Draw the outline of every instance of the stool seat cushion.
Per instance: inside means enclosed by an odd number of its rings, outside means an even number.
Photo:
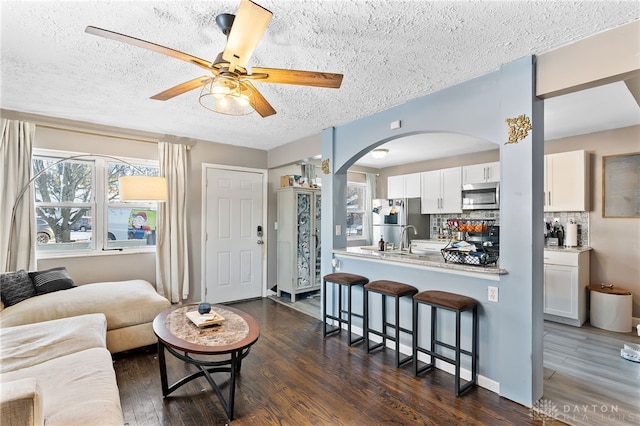
[[[420,302],[436,305],[455,310],[464,310],[473,307],[479,303],[474,299],[469,297],[442,291],[430,290],[428,291],[424,291],[414,295],[413,299]]]
[[[370,291],[374,291],[385,294],[395,296],[400,296],[413,295],[418,293],[418,289],[413,286],[406,284],[393,281],[383,280],[379,280],[370,282],[363,287]]]
[[[324,276],[323,279],[328,282],[331,282],[343,285],[353,286],[354,285],[363,285],[368,283],[369,279],[365,277],[356,274],[344,273],[332,273]]]

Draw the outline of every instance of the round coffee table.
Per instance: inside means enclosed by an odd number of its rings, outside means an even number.
[[[205,377],[217,395],[229,419],[233,419],[236,374],[240,372],[242,360],[249,354],[250,348],[258,339],[260,333],[258,324],[252,316],[238,309],[222,305],[212,305],[212,310],[226,319],[219,324],[203,328],[196,326],[185,314],[190,311],[197,311],[198,304],[174,306],[158,314],[153,323],[153,329],[158,339],[158,354],[163,396],[165,397],[181,386],[199,377]],[[177,358],[196,367],[198,371],[179,380],[170,386],[168,384],[165,354],[165,350]],[[222,383],[216,383],[211,373],[230,373],[229,382],[229,396],[225,399],[220,387]],[[191,354],[206,355],[227,355],[229,356],[210,361],[192,358]]]

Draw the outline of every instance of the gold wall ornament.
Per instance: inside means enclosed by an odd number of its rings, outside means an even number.
[[[329,164],[329,159],[323,159],[321,163],[321,167],[324,174],[328,174],[330,173]]]
[[[523,114],[515,118],[508,118],[504,121],[508,124],[508,131],[509,135],[508,140],[505,144],[510,144],[517,143],[522,140],[528,136],[528,131],[532,129],[530,118]]]

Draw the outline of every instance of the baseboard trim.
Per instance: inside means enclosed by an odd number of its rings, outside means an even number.
[[[479,374],[478,373],[477,381],[477,385],[495,393],[500,394],[500,383],[494,380]],[[450,374],[455,374],[455,366],[446,362],[440,360],[436,360],[436,368],[440,369]],[[400,345],[400,352],[404,355],[408,355],[412,354],[412,348],[402,343]],[[461,367],[461,371],[460,374],[461,378],[468,381],[471,377],[471,371]],[[361,336],[364,334],[362,328],[352,325],[352,333]],[[377,343],[382,342],[382,337],[373,334],[369,336],[371,341]],[[423,362],[429,362],[429,356],[420,352],[418,355],[418,359]],[[395,350],[395,342],[387,341],[386,347]],[[331,320],[327,323],[335,326],[337,321]],[[342,328],[346,330],[348,325],[342,323]]]

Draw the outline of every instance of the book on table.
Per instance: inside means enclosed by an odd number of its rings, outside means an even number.
[[[197,326],[201,328],[219,324],[224,321],[224,317],[217,313],[213,311],[205,314],[200,314],[197,310],[186,312],[186,316]]]

